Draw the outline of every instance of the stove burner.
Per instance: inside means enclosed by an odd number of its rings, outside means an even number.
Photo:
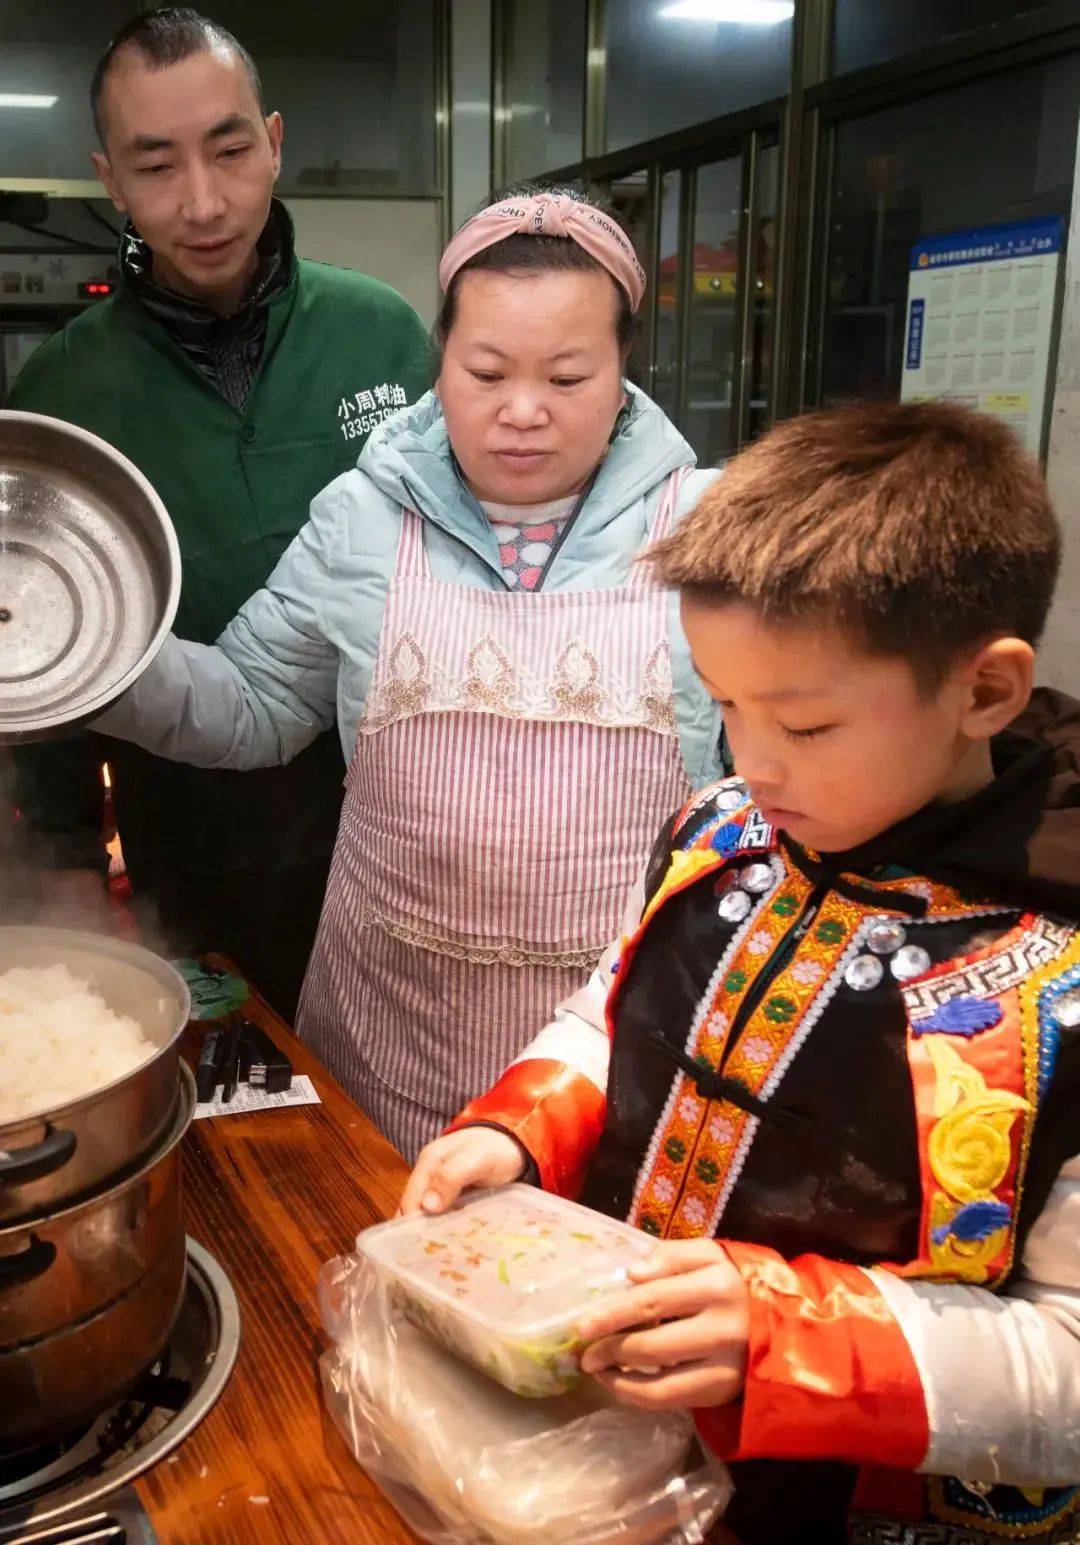
[[[100,1472],[117,1456],[130,1449],[152,1421],[160,1428],[162,1419],[181,1412],[192,1393],[192,1381],[168,1373],[171,1345],[159,1362],[145,1374],[131,1394],[91,1426],[86,1426],[59,1442],[0,1461],[0,1523],[2,1527],[5,1492],[13,1492],[22,1506],[48,1494],[61,1481],[65,1487]],[[0,1527],[0,1542],[5,1538]]]
[[[239,1343],[239,1309],[230,1283],[211,1255],[189,1239],[187,1287],[177,1324],[162,1359],[146,1374],[132,1394],[85,1429],[60,1443],[0,1461],[0,1545],[49,1545],[80,1541],[150,1543],[155,1537],[133,1491],[124,1488],[184,1440],[216,1401],[233,1367]]]
[[[28,1480],[38,1472],[54,1466],[75,1444],[80,1442],[89,1429],[85,1425],[59,1441],[7,1456],[0,1456],[0,1493]]]

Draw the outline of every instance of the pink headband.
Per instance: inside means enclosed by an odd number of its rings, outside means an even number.
[[[615,222],[601,210],[565,195],[544,193],[530,198],[511,200],[486,208],[467,222],[450,241],[443,254],[439,269],[439,283],[444,294],[461,267],[476,254],[514,234],[557,236],[573,240],[606,269],[626,293],[633,313],[639,309],[647,279],[628,238]]]

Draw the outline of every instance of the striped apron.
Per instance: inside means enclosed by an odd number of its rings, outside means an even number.
[[[357,737],[324,908],[300,1004],[299,1033],[409,1161],[474,1096],[485,1089],[540,1030],[559,1001],[581,985],[618,929],[625,900],[662,822],[690,792],[678,741],[668,637],[668,597],[645,565],[635,564],[622,587],[576,592],[491,591],[434,580],[428,567],[421,517],[405,509],[374,671]],[[682,471],[664,486],[650,540],[669,529]]]

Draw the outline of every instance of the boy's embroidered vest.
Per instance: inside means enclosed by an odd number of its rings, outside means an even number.
[[[918,974],[902,988],[908,1026],[908,1057],[918,1130],[922,1193],[920,1249],[916,1259],[885,1264],[900,1275],[995,1286],[1012,1267],[1018,1210],[1038,1102],[1049,1081],[1057,1040],[1055,1002],[1080,984],[1080,941],[1072,929],[1030,913],[992,945]],[[912,897],[925,905],[924,922],[997,914],[1005,909],[963,896],[946,886],[911,876],[874,884],[875,906],[831,890],[811,914],[812,880],[784,859],[771,830],[753,808],[740,784],[730,781],[699,794],[678,817],[670,863],[635,933],[625,941],[608,1006],[609,1021],[638,946],[656,914],[684,889],[726,869],[736,889],[748,855],[755,861],[749,911],[721,958],[694,1017],[685,1051],[702,1069],[718,1069],[733,1024],[740,1032],[722,1071],[754,1098],[768,1100],[853,963],[886,954],[890,923],[910,921]],[[728,1103],[705,1100],[689,1073],[676,1079],[637,1180],[631,1219],[657,1236],[676,1238],[715,1234],[757,1128],[755,1116]],[[769,967],[772,973],[763,992],[759,977]]]
[[[917,1127],[922,1200],[918,1252],[912,1260],[880,1263],[900,1276],[998,1288],[1013,1267],[1020,1206],[1036,1114],[1051,1077],[1061,1023],[1080,1019],[1080,934],[1040,914],[1025,914],[993,944],[931,967],[927,959],[901,987],[907,1023],[907,1055]],[[623,982],[652,920],[682,891],[710,876],[720,893],[744,890],[730,916],[746,910],[697,1007],[684,1051],[697,1067],[738,1081],[749,1104],[769,1099],[852,966],[873,957],[888,965],[890,927],[911,921],[914,901],[922,923],[994,915],[1008,910],[914,875],[873,883],[873,904],[856,896],[869,883],[854,876],[846,891],[815,892],[814,881],[793,865],[736,778],[702,791],[679,813],[669,863],[635,933],[624,940],[608,1004],[609,1032]],[[630,1217],[639,1227],[664,1239],[723,1234],[723,1213],[754,1140],[759,1118],[739,1105],[703,1097],[688,1071],[676,1077],[636,1181]],[[955,1537],[1062,1539],[1078,1497],[1074,1488],[1023,1495],[1012,1488],[973,1488],[951,1479],[868,1470],[860,1477],[850,1538],[861,1541],[938,1541],[943,1521],[974,1534]]]

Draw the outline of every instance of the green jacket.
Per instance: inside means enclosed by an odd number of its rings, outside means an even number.
[[[355,462],[372,427],[421,395],[430,381],[429,344],[420,320],[400,295],[371,277],[290,256],[288,281],[269,300],[265,343],[257,376],[241,411],[231,407],[142,303],[127,277],[115,297],[81,314],[36,352],[17,379],[9,407],[62,418],[100,435],[134,462],[159,492],[177,529],[184,581],[176,626],[181,634],[210,643],[267,577],[305,521],[312,497]],[[226,869],[282,869],[332,845],[337,809],[318,817],[327,800],[340,800],[341,751],[331,744],[318,753],[319,771],[275,769],[264,780],[181,769],[117,746],[117,809],[128,864],[137,885],[154,892],[156,875],[169,866],[209,875]],[[54,838],[53,860],[60,864],[88,862],[99,847],[100,793],[95,772],[102,753],[86,735],[63,744],[32,746],[20,752],[20,802],[33,828]]]
[[[238,412],[202,377],[126,283],[115,296],[78,316],[34,354],[17,378],[9,407],[63,418],[102,437],[138,465],[163,499],[177,531],[184,567],[177,633],[209,644],[264,581],[307,518],[310,501],[323,487],[354,465],[370,430],[398,407],[415,402],[430,384],[429,347],[420,319],[397,293],[370,277],[302,259],[295,261],[289,284],[271,298],[262,365],[243,409]]]

